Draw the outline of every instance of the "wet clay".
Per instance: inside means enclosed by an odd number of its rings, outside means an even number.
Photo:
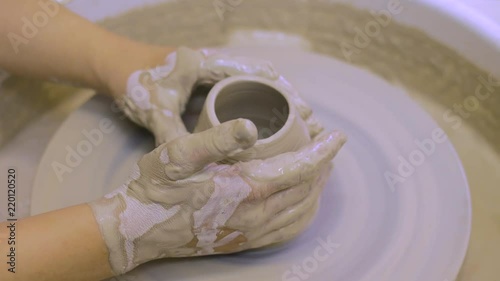
[[[170,2],[135,10],[117,17],[108,19],[101,23],[105,28],[141,41],[172,46],[184,45],[192,47],[223,46],[231,42],[236,31],[245,30],[271,30],[301,36],[311,51],[335,57],[341,60],[347,60],[342,49],[342,41],[354,45],[356,34],[355,27],[363,27],[374,18],[369,11],[357,9],[349,5],[324,1],[297,1],[279,0],[275,1],[255,0],[246,1],[240,6],[232,11],[225,12],[223,22],[219,18],[211,0],[184,0]],[[422,95],[448,108],[453,108],[454,103],[462,103],[465,98],[474,93],[479,84],[478,77],[495,78],[458,54],[453,50],[432,39],[424,33],[414,28],[391,22],[373,41],[359,52],[354,52],[350,58],[350,63],[366,68],[388,80],[406,87],[415,98]],[[477,129],[498,152],[500,152],[500,111],[497,110],[500,105],[500,87],[490,85],[488,98],[488,102],[484,102],[465,121]],[[164,32],[165,28],[176,32]],[[454,122],[446,122],[449,127]]]
[[[283,128],[288,117],[290,111],[287,100],[276,90],[268,86],[255,83],[250,82],[246,83],[239,83],[235,85],[231,85],[221,90],[215,101],[214,110],[218,120],[222,123],[233,119],[244,118],[251,121],[256,125],[258,132],[258,139],[265,139],[276,133]],[[273,128],[268,128],[270,120],[274,117],[273,109],[280,109],[283,114],[283,119],[277,119]]]
[[[322,136],[296,152],[287,153],[265,160],[256,160],[229,165],[210,163],[215,160],[220,160],[236,150],[248,148],[257,140],[255,126],[248,120],[239,119],[230,121],[200,133],[186,135],[160,146],[140,160],[128,182],[103,198],[90,204],[110,253],[110,263],[115,274],[123,274],[148,261],[168,257],[184,257],[230,253],[264,246],[289,240],[305,229],[316,212],[319,196],[331,171],[331,161],[347,139],[344,134],[336,132]]]
[[[500,96],[499,77],[495,77],[448,47],[438,42],[420,30],[391,21],[364,49],[351,55],[349,62],[367,69],[391,82],[400,85],[430,113],[452,140],[464,164],[471,187],[474,219],[472,235],[467,258],[461,275],[458,280],[491,279],[496,270],[500,241],[497,234],[499,214],[496,199],[500,196],[498,185],[500,179],[497,172],[500,167]],[[279,41],[282,36],[293,35],[305,40],[302,45],[314,52],[346,60],[341,43],[346,42],[355,46],[356,28],[362,28],[374,19],[370,11],[357,9],[346,4],[317,0],[307,1],[277,1],[248,0],[232,11],[225,12],[223,22],[218,16],[209,0],[182,0],[135,10],[121,16],[103,21],[102,25],[111,30],[142,41],[175,46],[180,44],[194,47],[209,46],[222,46],[240,38],[240,30],[247,30],[249,35],[255,30],[267,30],[279,32],[274,41]],[[468,111],[462,116],[456,112],[450,112],[456,104],[463,104],[466,99],[475,94],[479,87],[480,92],[487,96],[472,112]],[[259,39],[258,33],[252,40],[245,37],[245,42]],[[163,32],[167,29],[177,32]],[[483,76],[483,82],[477,79]]]
[[[130,119],[152,131],[159,147],[141,159],[128,182],[102,199],[90,204],[94,212],[110,254],[109,260],[115,274],[123,274],[148,261],[161,258],[209,255],[235,252],[285,241],[303,230],[316,211],[320,193],[330,172],[330,162],[345,141],[345,136],[339,132],[320,137],[317,141],[311,143],[311,137],[316,136],[322,129],[313,119],[312,112],[283,77],[279,76],[269,62],[250,58],[231,57],[222,53],[205,50],[197,51],[182,47],[167,57],[165,64],[151,70],[139,70],[130,76],[127,87],[127,92],[118,102]],[[234,75],[248,79],[262,78],[265,83],[283,84],[276,93],[289,108],[289,118],[297,118],[283,126],[299,124],[305,138],[301,145],[305,149],[291,154],[299,148],[274,153],[275,158],[237,163],[233,165],[215,164],[231,156],[253,147],[258,139],[258,127],[248,119],[227,118],[226,122],[189,135],[180,118],[196,84],[214,83]],[[254,215],[253,220],[260,220],[263,226],[241,224],[242,219],[249,213]],[[258,203],[265,204],[275,212],[254,212],[260,208]],[[252,95],[264,94],[273,100],[277,96],[253,90]],[[281,193],[279,202],[270,199],[274,193]],[[240,90],[247,91],[252,89],[246,83]],[[274,185],[280,186],[274,191],[265,190]],[[227,113],[229,109],[223,111],[219,110],[219,115]],[[306,124],[314,124],[309,131]],[[261,113],[257,116],[270,118]],[[288,197],[294,199],[287,204]],[[285,235],[282,230],[288,228]],[[298,194],[290,192],[295,189]]]
[[[230,156],[226,161],[228,162],[247,161],[253,159],[264,159],[284,153],[296,150],[311,141],[311,137],[317,135],[322,128],[315,118],[310,109],[290,86],[282,86],[286,80],[282,77],[275,80],[265,79],[255,76],[242,75],[225,79],[215,84],[208,94],[194,131],[199,132],[221,124],[227,121],[239,118],[244,118],[250,120],[256,125],[258,133],[258,141],[250,148]]]
[[[487,102],[483,102],[468,118],[456,119],[451,122],[445,120],[443,113],[475,92],[479,84],[478,77],[490,77],[488,73],[454,51],[414,28],[391,22],[367,47],[352,55],[351,62],[405,87],[413,97],[419,100],[449,135],[463,160],[472,187],[474,212],[472,239],[465,268],[470,270],[461,280],[480,279],[489,279],[480,268],[488,267],[492,273],[497,269],[496,259],[500,243],[491,243],[497,236],[495,230],[498,226],[497,198],[499,194],[497,189],[500,145],[500,87],[492,87]],[[224,14],[224,21],[220,20],[213,7],[213,1],[193,0],[181,0],[139,9],[101,23],[105,27],[113,31],[142,41],[174,46],[183,45],[193,47],[222,46],[231,41],[234,31],[245,29],[251,31],[256,29],[269,30],[296,35],[304,39],[312,51],[345,60],[341,47],[342,42],[353,43],[356,34],[353,27],[362,27],[374,19],[369,11],[357,9],[348,5],[321,1],[275,1],[247,0],[235,10]],[[0,140],[6,142],[21,128],[34,118],[58,104],[67,96],[77,93],[78,89],[68,89],[64,86],[15,77],[10,77],[3,83],[0,98],[0,112],[6,116],[16,116],[16,118],[0,118]],[[452,126],[458,123],[462,126],[459,130]]]
[[[157,145],[174,139],[188,133],[181,118],[183,112],[194,88],[199,84],[213,84],[225,78],[235,75],[255,75],[270,79],[278,79],[279,76],[268,62],[249,58],[230,57],[221,53],[204,50],[198,51],[183,47],[167,57],[165,64],[149,70],[139,70],[132,74],[128,81],[127,93],[117,101],[129,118],[138,124],[150,130],[155,136]]]

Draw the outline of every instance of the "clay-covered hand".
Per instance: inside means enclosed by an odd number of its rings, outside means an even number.
[[[170,54],[166,59],[165,64],[150,70],[140,70],[133,73],[128,80],[127,93],[119,98],[118,102],[129,118],[138,124],[148,129],[154,134],[157,145],[167,142],[188,133],[181,119],[181,115],[184,111],[193,89],[200,84],[213,84],[227,77],[238,75],[254,75],[275,81],[288,90],[301,116],[309,126],[311,138],[320,133],[323,129],[312,115],[312,111],[288,82],[276,72],[273,66],[269,61],[251,58],[228,55],[221,51],[207,50],[194,50],[181,46],[176,52]]]
[[[224,54],[206,50],[194,50],[181,46],[177,51],[170,54],[166,59],[165,64],[150,70],[140,70],[133,73],[128,80],[127,93],[119,98],[118,102],[129,118],[136,123],[148,129],[154,134],[157,145],[174,139],[188,133],[181,119],[182,114],[193,90],[196,85],[204,83],[215,83],[227,77],[235,75],[254,75],[274,80],[278,78],[271,64],[267,61],[237,57],[231,57]]]
[[[286,153],[266,160],[256,160],[228,165],[215,163],[234,153],[251,146],[257,141],[257,131],[254,124],[247,120],[239,119],[230,121],[200,133],[186,135],[161,145],[140,160],[129,181],[115,191],[90,204],[92,208],[109,252],[110,264],[116,274],[122,274],[147,261],[167,257],[183,257],[231,253],[264,246],[289,240],[305,229],[312,219],[318,206],[318,198],[329,175],[332,159],[346,140],[340,131],[322,135],[298,151]]]

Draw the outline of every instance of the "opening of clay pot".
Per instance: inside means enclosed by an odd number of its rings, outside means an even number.
[[[199,115],[200,115],[203,109],[204,104],[210,91],[215,84],[197,84],[194,88],[188,101],[186,105],[184,113],[182,115],[182,119],[185,126],[188,131],[189,132],[193,133],[197,123],[199,119]]]
[[[289,113],[289,105],[287,99],[276,89],[268,85],[253,81],[238,81],[225,86],[219,93],[215,101],[214,107],[216,116],[221,123],[231,120],[241,118],[249,119],[256,125],[258,132],[258,139],[266,139],[277,133],[284,126],[288,119]]]

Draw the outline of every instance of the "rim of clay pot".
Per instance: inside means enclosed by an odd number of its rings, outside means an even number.
[[[277,84],[272,80],[260,77],[247,75],[237,75],[222,80],[216,83],[209,92],[209,93],[205,102],[206,103],[207,115],[210,122],[214,127],[221,124],[215,112],[215,102],[220,93],[224,88],[237,83],[244,82],[253,82],[262,84],[271,88],[280,93],[287,103],[288,109],[288,115],[285,123],[277,132],[266,138],[258,139],[254,146],[259,145],[267,144],[283,137],[293,125],[294,120],[292,119],[296,116],[296,110],[288,95],[286,93],[286,89]]]

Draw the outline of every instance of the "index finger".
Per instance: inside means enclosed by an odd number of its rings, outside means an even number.
[[[257,130],[255,126],[251,121],[244,119],[236,119],[221,124],[205,131],[193,134],[189,134],[176,139],[168,143],[162,148],[165,161],[165,174],[172,180],[178,180],[186,178],[202,169],[207,165],[214,162],[220,161],[235,153],[253,146],[257,139]]]

